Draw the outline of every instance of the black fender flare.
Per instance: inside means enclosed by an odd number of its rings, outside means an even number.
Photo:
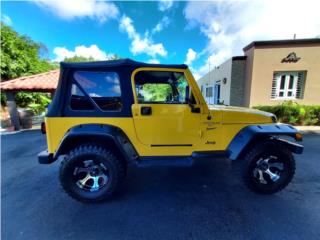
[[[297,141],[302,141],[301,135],[296,128],[290,125],[286,124],[267,124],[263,125],[252,125],[245,127],[239,131],[237,135],[233,139],[228,146],[227,150],[230,160],[236,160],[246,148],[251,143],[256,139],[263,137],[267,138],[271,138],[276,141],[281,141],[281,143],[286,145],[293,153],[300,154],[303,152],[303,146],[277,137],[282,136],[287,136],[291,137]]]
[[[62,139],[57,149],[54,154],[53,158],[56,159],[61,155],[67,154],[71,147],[77,145],[77,141],[81,140],[81,141],[85,142],[96,141],[107,141],[113,143],[117,149],[122,155],[127,162],[132,162],[138,158],[138,154],[133,145],[125,133],[119,128],[111,125],[105,124],[83,124],[77,125],[69,129]]]

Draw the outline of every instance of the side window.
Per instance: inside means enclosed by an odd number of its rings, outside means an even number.
[[[101,110],[106,111],[117,111],[121,110],[122,106],[121,97],[120,80],[118,74],[114,72],[100,72],[82,71],[78,71],[74,73],[74,79],[81,87],[92,100],[98,105]],[[82,92],[82,96],[76,95],[75,96],[72,91],[71,105],[71,109],[78,110],[88,110],[88,106],[85,108],[76,104],[75,98],[81,98],[81,102],[88,102],[91,104],[89,100],[85,97]],[[76,92],[80,91],[80,88]]]
[[[70,105],[71,109],[76,110],[94,110],[94,107],[90,101],[78,87],[76,84],[72,84],[71,91],[71,98]]]
[[[135,85],[138,103],[152,103],[181,104],[186,104],[188,99],[188,93],[189,89],[187,81],[183,73],[177,72],[155,71],[139,71],[135,76]]]

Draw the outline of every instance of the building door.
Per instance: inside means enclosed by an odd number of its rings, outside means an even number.
[[[219,104],[220,102],[220,91],[221,85],[219,84],[215,84],[214,93],[214,104]]]
[[[183,72],[173,72],[154,69],[156,70],[145,70],[137,72],[134,77],[135,103],[132,107],[133,116],[136,134],[139,141],[146,145],[151,145],[151,147],[168,147],[172,146],[191,147],[195,142],[200,140],[200,122],[201,116],[200,112],[192,112],[188,103],[196,104],[197,102],[192,96],[192,91]]]

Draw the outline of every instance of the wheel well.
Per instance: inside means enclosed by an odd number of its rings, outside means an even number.
[[[248,151],[250,149],[255,145],[262,141],[265,141],[271,138],[271,136],[269,135],[257,135],[253,137],[248,144],[244,147],[240,153],[237,158],[237,160],[243,158],[244,156]]]
[[[276,141],[278,136],[274,135],[260,134],[256,135],[250,140],[250,141],[243,149],[237,158],[238,159],[240,159],[244,157],[244,156],[247,152],[250,149],[255,145],[262,141],[269,141],[273,139],[273,141]],[[281,141],[280,144],[283,144]],[[283,146],[286,147],[286,145]],[[291,137],[293,136],[288,136]]]
[[[127,159],[125,155],[119,148],[115,141],[112,137],[95,135],[80,135],[78,136],[73,136],[69,138],[68,138],[63,142],[58,151],[56,157],[59,157],[60,155],[64,155],[69,153],[70,151],[78,146],[86,144],[94,144],[99,145],[103,147],[107,147],[108,149],[113,151],[113,152],[121,161],[124,165],[125,166],[127,166]]]

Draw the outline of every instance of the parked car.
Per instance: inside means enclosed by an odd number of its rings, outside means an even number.
[[[40,163],[49,164],[61,157],[60,180],[64,189],[71,197],[84,202],[98,202],[111,198],[125,178],[128,164],[134,164],[138,166],[171,165],[191,165],[194,160],[206,158],[214,160],[219,157],[226,157],[238,163],[243,181],[247,187],[257,193],[268,194],[276,193],[286,187],[292,179],[295,171],[295,161],[292,153],[301,154],[304,146],[282,139],[281,136],[287,136],[297,141],[302,141],[302,136],[294,127],[284,124],[278,124],[275,116],[270,113],[244,108],[207,105],[191,73],[186,65],[147,64],[127,59],[122,60],[82,63],[61,63],[61,77],[52,103],[45,118],[45,126],[48,149],[40,153],[38,157]]]

